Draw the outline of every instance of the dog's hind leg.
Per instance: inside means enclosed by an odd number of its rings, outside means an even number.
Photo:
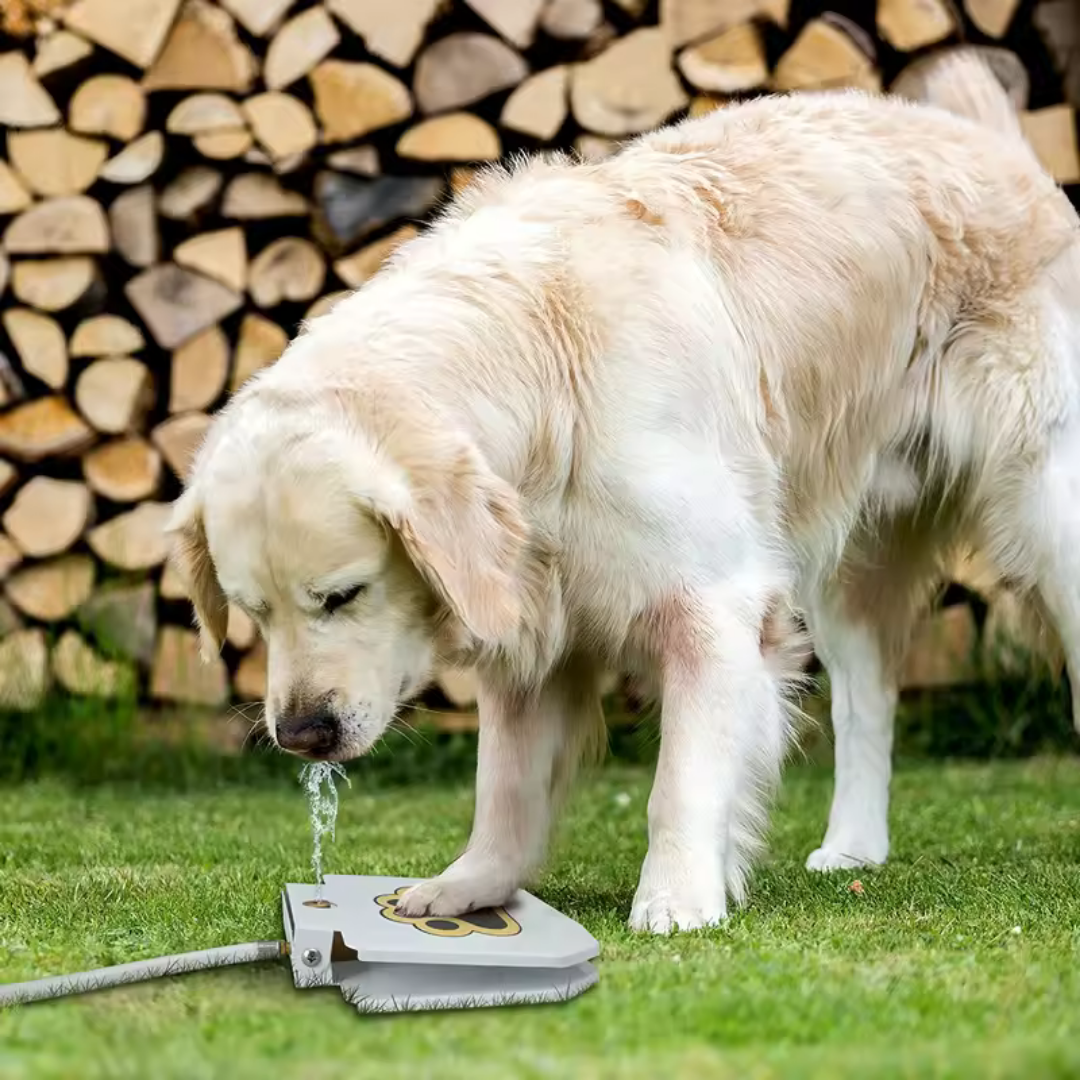
[[[985,529],[992,542],[991,552],[1013,579],[1037,589],[1041,612],[1048,617],[1064,649],[1072,693],[1074,726],[1080,732],[1080,416],[1065,430],[1059,433],[1036,472],[1024,481],[1012,481],[1014,491],[998,498],[987,508]]]
[[[874,525],[871,548],[847,559],[837,579],[818,595],[807,598],[807,619],[817,654],[829,674],[835,763],[834,791],[825,839],[807,858],[807,869],[823,871],[884,863],[889,851],[888,813],[891,764],[899,669],[915,622],[925,610],[939,580],[941,556],[953,533],[951,507],[943,504],[930,512],[916,508]]]
[[[989,475],[980,509],[982,541],[993,561],[1008,577],[1037,590],[1043,613],[1048,616],[1063,646],[1072,689],[1074,726],[1080,731],[1080,299],[1080,243],[1064,253],[1048,271],[1042,288],[1037,322],[1040,332],[1042,381],[1039,395],[1027,394],[1020,403],[1036,400],[1037,449],[1025,448],[1006,457]],[[1020,416],[1028,422],[1022,431],[1031,442],[1030,406]]]
[[[897,698],[896,680],[891,677],[876,628],[867,626],[844,611],[841,596],[818,604],[809,616],[816,652],[829,673],[835,761],[834,791],[824,843],[809,855],[806,868],[819,871],[884,863],[889,851],[888,812],[894,721]]]

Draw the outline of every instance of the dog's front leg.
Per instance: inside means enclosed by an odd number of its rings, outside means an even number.
[[[660,752],[648,807],[649,845],[630,915],[631,928],[662,933],[714,925],[726,916],[728,895],[741,902],[750,861],[764,823],[763,796],[779,771],[790,726],[780,678],[768,666],[762,652],[761,627],[740,603],[699,622],[690,608],[677,614],[678,625],[666,624],[667,651],[663,653],[663,692]]]
[[[556,802],[571,776],[588,740],[604,729],[597,683],[592,673],[560,673],[540,690],[522,696],[484,682],[479,693],[480,729],[476,800],[473,829],[466,851],[438,877],[409,889],[397,908],[406,915],[455,915],[506,902],[543,858]]]

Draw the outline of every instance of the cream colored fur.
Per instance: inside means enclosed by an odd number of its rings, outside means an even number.
[[[851,92],[760,99],[646,136],[600,165],[536,159],[507,173],[494,169],[367,285],[306,326],[277,363],[250,382],[217,418],[176,510],[175,528],[208,648],[221,640],[227,596],[256,618],[269,644],[268,731],[295,744],[319,733],[321,756],[348,758],[369,749],[439,658],[479,664],[481,729],[475,825],[467,850],[442,875],[410,891],[402,910],[448,914],[504,900],[540,862],[557,801],[581,755],[603,740],[597,679],[606,666],[649,678],[662,699],[661,746],[649,811],[649,846],[629,921],[659,933],[714,923],[739,899],[790,735],[790,687],[798,669],[790,611],[806,612],[849,728],[891,729],[894,674],[908,631],[944,557],[960,542],[977,542],[1012,576],[1042,590],[1076,666],[1080,661],[1080,247],[1076,214],[1022,142],[937,110]],[[887,790],[887,738],[846,739],[849,756],[880,758],[871,792],[859,790],[814,864],[883,858],[877,817],[861,832],[850,808]]]

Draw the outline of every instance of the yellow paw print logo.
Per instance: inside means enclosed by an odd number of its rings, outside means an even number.
[[[399,886],[395,892],[376,897],[374,901],[380,908],[381,915],[388,920],[413,926],[421,932],[436,936],[449,937],[463,937],[475,933],[493,936],[514,936],[521,932],[520,924],[502,907],[482,909],[457,917],[435,916],[406,916],[397,913],[395,909],[401,897],[410,886]]]

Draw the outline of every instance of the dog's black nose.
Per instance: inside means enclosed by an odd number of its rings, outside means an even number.
[[[339,746],[339,722],[327,711],[319,710],[280,717],[276,725],[276,735],[279,746],[291,752],[318,758],[329,756]]]

